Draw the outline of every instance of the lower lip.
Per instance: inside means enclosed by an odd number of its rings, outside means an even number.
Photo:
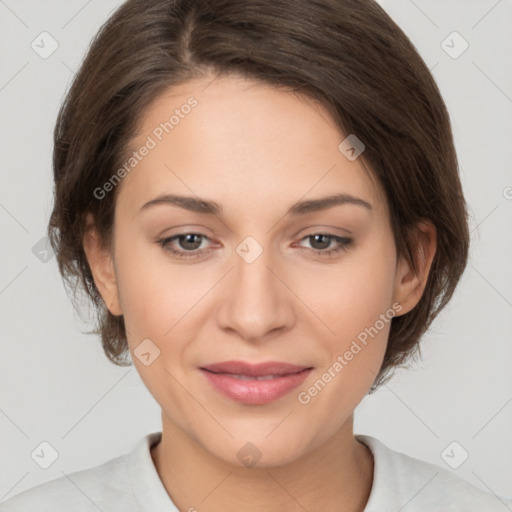
[[[202,372],[216,390],[234,400],[245,404],[256,405],[261,405],[269,403],[278,399],[284,396],[303,383],[312,369],[310,368],[297,373],[280,376],[273,379],[261,381],[255,380],[240,380],[226,374],[214,373],[201,369]]]

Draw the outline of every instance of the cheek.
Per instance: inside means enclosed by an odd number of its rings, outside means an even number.
[[[119,295],[130,346],[132,349],[145,338],[153,340],[162,349],[167,340],[171,339],[180,321],[205,292],[196,282],[190,279],[191,270],[184,270],[186,266],[166,264],[165,253],[157,245],[144,240],[133,242],[126,242],[135,238],[126,236],[120,231],[116,243],[116,264]]]
[[[193,328],[193,323],[188,322],[194,313],[194,306],[209,291],[205,283],[203,287],[199,280],[191,279],[193,270],[185,270],[186,266],[166,264],[165,253],[147,242],[125,243],[130,237],[123,237],[120,232],[116,246],[116,265],[120,300],[126,328],[128,344],[136,368],[147,389],[159,404],[170,404],[178,410],[187,410],[189,397],[177,383],[182,381],[187,369],[183,365],[192,333],[186,331]],[[144,362],[143,354],[150,352],[149,361]]]
[[[392,306],[392,299],[394,290],[396,259],[393,242],[383,236],[366,247],[352,253],[347,253],[347,257],[331,270],[319,274],[314,284],[315,300],[319,305],[319,310],[324,312],[322,317],[335,333],[331,338],[336,339],[341,346],[347,341],[355,337],[363,330],[375,324],[382,314]]]
[[[379,371],[386,348],[392,319],[399,311],[393,307],[392,301],[396,266],[394,245],[383,235],[380,240],[370,246],[364,251],[355,252],[336,268],[335,272],[324,273],[315,281],[314,290],[318,315],[329,328],[330,332],[327,336],[324,325],[319,327],[325,335],[316,337],[321,341],[324,354],[329,355],[324,359],[317,376],[321,381],[311,392],[317,405],[331,403],[336,403],[341,407],[354,407],[366,393]]]

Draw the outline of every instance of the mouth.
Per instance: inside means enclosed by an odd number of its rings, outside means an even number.
[[[238,402],[250,405],[263,405],[274,401],[284,396],[303,383],[313,369],[312,367],[301,366],[278,362],[271,362],[256,364],[252,364],[241,361],[228,361],[205,366],[199,368],[216,391]]]

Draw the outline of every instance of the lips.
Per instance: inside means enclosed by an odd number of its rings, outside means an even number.
[[[224,395],[236,401],[252,405],[262,405],[273,401],[285,395],[304,381],[311,371],[311,367],[302,366],[279,362],[269,362],[257,364],[253,364],[240,361],[228,361],[200,367],[200,369],[215,389]]]
[[[250,377],[262,377],[271,375],[280,376],[290,374],[297,373],[307,368],[306,366],[301,366],[280,362],[270,362],[255,364],[248,363],[241,361],[227,361],[201,367],[202,369],[216,373],[224,373],[234,375],[240,375]]]

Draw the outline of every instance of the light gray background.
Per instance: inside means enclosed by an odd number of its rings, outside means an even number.
[[[0,0],[1,67],[0,72],[1,133],[0,244],[0,401],[0,501],[42,482],[103,462],[131,449],[142,435],[160,429],[159,408],[141,382],[134,368],[119,368],[108,363],[95,336],[81,333],[91,326],[74,315],[57,271],[55,257],[43,264],[31,250],[44,235],[52,203],[51,151],[53,126],[62,97],[92,38],[119,0],[63,0],[31,1]],[[448,468],[440,453],[455,440],[470,456],[455,472],[478,487],[505,496],[512,496],[512,214],[512,42],[511,38],[512,4],[510,0],[435,1],[383,0],[382,5],[412,39],[436,78],[451,114],[465,192],[471,213],[472,244],[470,262],[454,299],[423,340],[423,358],[411,371],[402,371],[377,393],[364,399],[356,412],[356,432],[376,436],[392,448]],[[60,454],[56,461],[45,471],[29,455],[43,441],[49,442]],[[48,31],[60,46],[48,59],[42,59],[30,46],[42,31]],[[449,56],[440,44],[455,30],[469,43],[469,47],[457,60]],[[456,446],[449,461],[460,462],[461,447]],[[462,41],[446,42],[457,51]]]

